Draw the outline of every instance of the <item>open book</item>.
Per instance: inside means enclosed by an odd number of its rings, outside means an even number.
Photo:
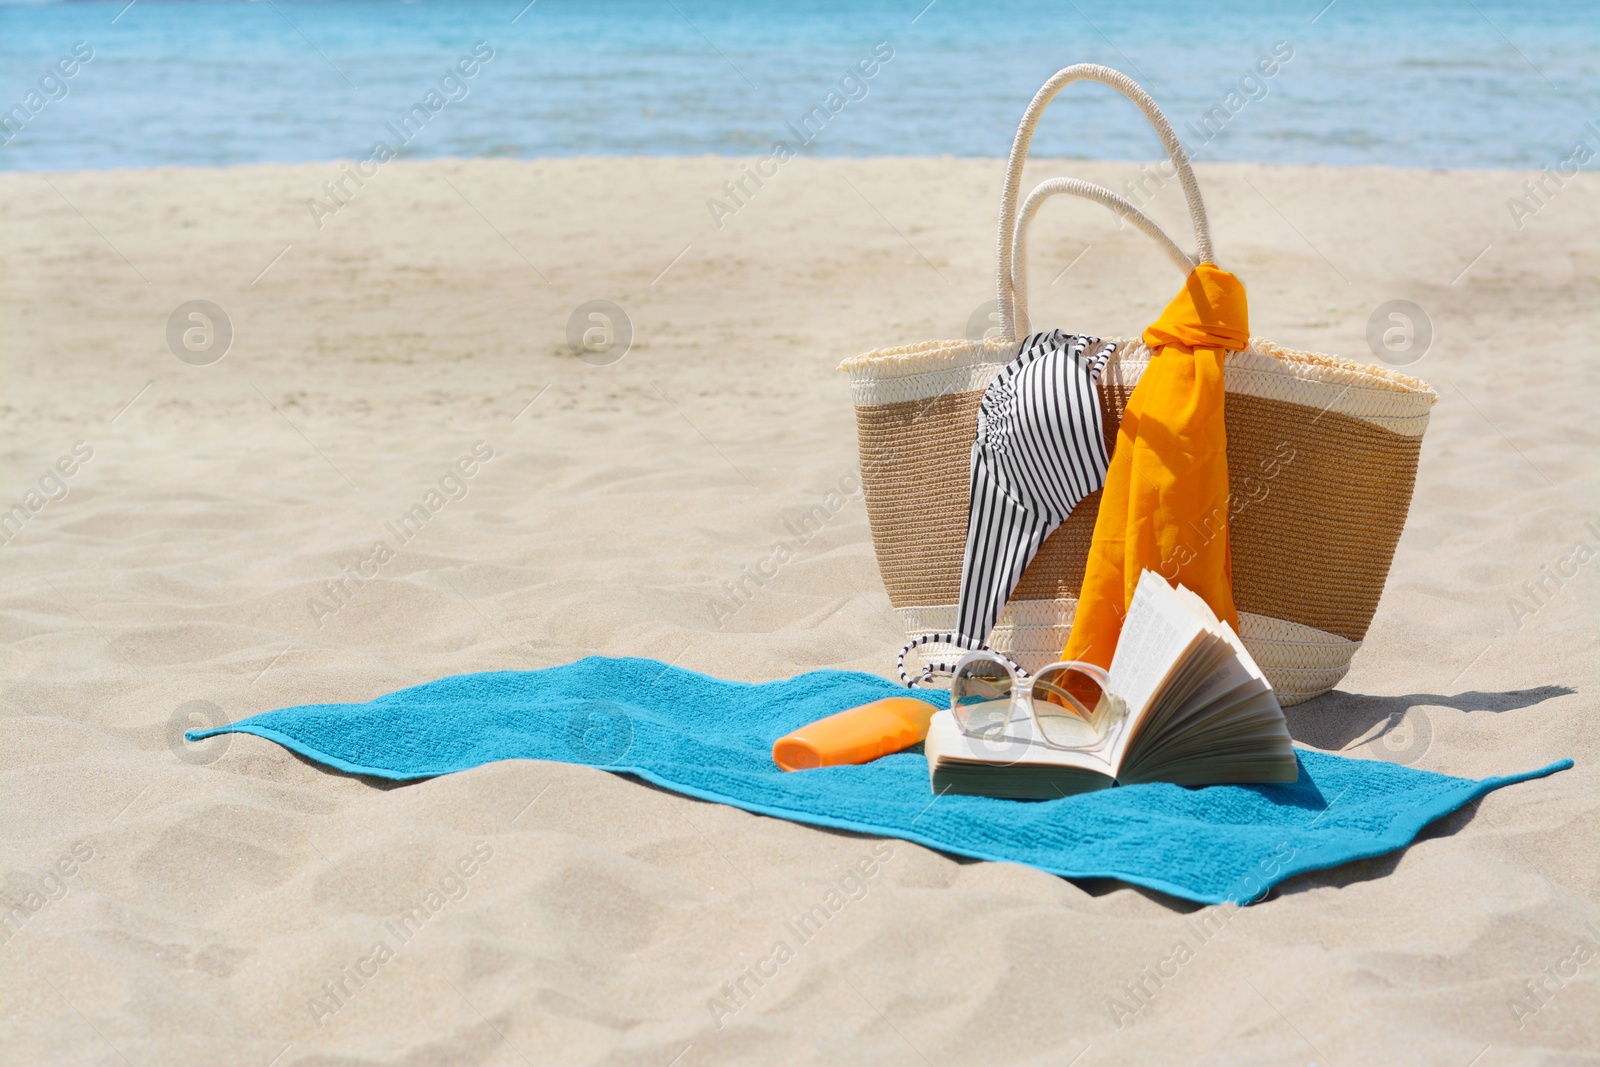
[[[1283,713],[1269,684],[1233,630],[1220,621],[1200,597],[1182,586],[1174,588],[1154,572],[1144,571],[1137,585],[1109,671],[1111,689],[1125,700],[1128,712],[1120,731],[1096,751],[1055,749],[1036,739],[1033,720],[1024,706],[1013,710],[1011,722],[999,736],[973,737],[964,734],[947,710],[934,714],[925,744],[934,792],[1022,799],[1049,799],[1121,784],[1158,781],[1187,785],[1294,782],[1299,772]]]

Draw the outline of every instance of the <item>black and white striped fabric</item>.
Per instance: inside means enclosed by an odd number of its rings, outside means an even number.
[[[926,635],[908,644],[900,653],[900,673],[905,684],[917,684],[905,668],[905,656],[918,645],[939,645],[968,650],[984,648],[1002,609],[1034,555],[1080,500],[1103,485],[1108,463],[1097,381],[1116,345],[1091,336],[1070,335],[1058,330],[1029,336],[1020,347],[1018,356],[989,384],[981,401],[972,453],[969,521],[959,596],[956,633]],[[924,664],[916,679],[922,682],[953,669],[953,664]]]
[[[1005,603],[1038,549],[1082,498],[1102,486],[1108,465],[1097,382],[1114,345],[1099,346],[1099,338],[1055,331],[1028,336],[1015,358],[988,387],[981,402],[971,460],[971,487],[969,521],[960,592],[957,631],[973,641],[986,641]]]

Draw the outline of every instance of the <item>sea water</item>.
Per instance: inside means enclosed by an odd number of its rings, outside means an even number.
[[[1125,70],[1151,91],[1198,160],[1448,167],[1538,167],[1565,159],[1579,140],[1600,150],[1600,7],[1570,0],[1348,0],[1100,3],[1095,0],[769,2],[738,0],[482,0],[477,2],[109,2],[0,4],[0,170],[243,164],[370,157],[379,143],[402,156],[764,155],[779,141],[807,154],[1004,156],[1029,97],[1056,68],[1089,60]],[[1077,87],[1061,99],[1038,130],[1035,152],[1069,158],[1152,159],[1160,148],[1133,108],[1104,87]]]

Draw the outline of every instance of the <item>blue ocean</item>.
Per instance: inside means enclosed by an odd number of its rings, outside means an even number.
[[[823,107],[830,119],[804,146],[808,154],[1004,156],[1023,107],[1048,74],[1072,62],[1095,61],[1125,70],[1146,85],[1199,160],[1447,167],[1537,167],[1560,160],[1600,117],[1600,6],[1568,0],[1319,0],[1102,3],[1095,0],[771,2],[752,0],[580,0],[172,2],[0,3],[0,170],[245,164],[369,157],[379,142],[408,157],[763,154]],[[1072,158],[1150,159],[1160,150],[1132,108],[1103,87],[1088,87],[1050,114],[1035,143],[1035,153]]]

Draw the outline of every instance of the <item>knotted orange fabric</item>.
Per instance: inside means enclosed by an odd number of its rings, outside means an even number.
[[[1220,619],[1239,628],[1233,597],[1228,527],[1229,486],[1224,415],[1226,351],[1245,349],[1249,339],[1246,293],[1236,277],[1207,262],[1190,273],[1183,289],[1142,336],[1151,358],[1124,412],[1106,478],[1074,622],[1062,658],[1109,666],[1140,575],[1147,568],[1200,594]]]

